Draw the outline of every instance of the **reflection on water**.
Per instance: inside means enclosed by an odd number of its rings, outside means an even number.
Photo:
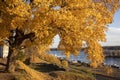
[[[107,65],[113,65],[120,66],[120,58],[107,57],[107,59],[106,57],[104,63]],[[81,51],[80,54],[81,55],[76,56],[72,55],[70,56],[70,60],[78,60],[82,62],[87,62],[88,63],[89,62],[86,58],[87,55],[83,53],[85,52]],[[55,56],[65,58],[65,57],[64,53],[63,55],[61,51],[53,50],[49,52],[51,54]]]

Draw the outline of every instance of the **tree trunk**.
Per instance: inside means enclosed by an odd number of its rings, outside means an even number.
[[[9,41],[8,41],[10,46],[9,49],[9,53],[8,54],[6,66],[5,71],[8,72],[14,72],[15,70],[15,63],[17,56],[18,53],[16,52],[18,47],[20,46],[25,39],[30,39],[32,42],[33,38],[34,40],[35,34],[36,33],[32,32],[28,34],[24,34],[24,32],[20,30],[18,30],[18,28],[14,31],[16,31],[16,35],[14,37],[13,35],[9,37]],[[14,47],[14,51],[13,49]],[[15,52],[15,50],[16,50],[16,51]]]
[[[9,47],[9,51],[6,64],[5,72],[9,72],[9,69],[11,60],[11,56],[13,52],[14,51],[10,48]]]

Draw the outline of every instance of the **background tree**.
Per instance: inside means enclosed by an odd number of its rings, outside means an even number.
[[[2,30],[0,33],[0,40],[3,41],[7,36],[10,47],[10,51],[9,53],[7,66],[6,70],[8,70],[9,66],[9,62],[13,62],[16,60],[17,52],[14,51],[18,51],[16,50],[20,48],[20,46],[25,39],[29,39],[31,41],[39,47],[41,51],[40,52],[44,51],[48,48],[49,48],[52,43],[53,39],[55,35],[59,35],[60,37],[60,42],[58,48],[63,51],[66,55],[68,58],[70,55],[70,53],[75,54],[77,55],[82,46],[82,42],[85,41],[87,46],[88,59],[90,60],[91,64],[91,66],[96,67],[103,61],[104,57],[101,46],[98,41],[105,41],[105,32],[107,28],[107,24],[109,24],[112,22],[113,16],[115,12],[119,7],[119,0],[0,0],[0,30]],[[11,33],[12,30],[15,35],[14,37]],[[10,61],[10,58],[12,58],[12,61]]]

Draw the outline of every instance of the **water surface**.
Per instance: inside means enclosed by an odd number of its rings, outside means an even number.
[[[104,62],[103,63],[107,65],[112,65],[119,66],[120,68],[120,58],[106,57]],[[86,56],[88,55],[84,54],[83,50],[82,52],[81,50],[80,55],[76,56],[72,55],[70,56],[70,60],[79,60],[79,61],[88,63],[90,61],[86,59]],[[61,51],[55,50],[51,50],[49,53],[53,55],[58,57],[65,58],[65,56]]]

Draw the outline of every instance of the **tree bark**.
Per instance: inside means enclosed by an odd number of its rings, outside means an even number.
[[[11,56],[13,52],[14,51],[10,48],[9,47],[9,51],[6,64],[5,72],[9,72],[9,69],[11,60]]]

